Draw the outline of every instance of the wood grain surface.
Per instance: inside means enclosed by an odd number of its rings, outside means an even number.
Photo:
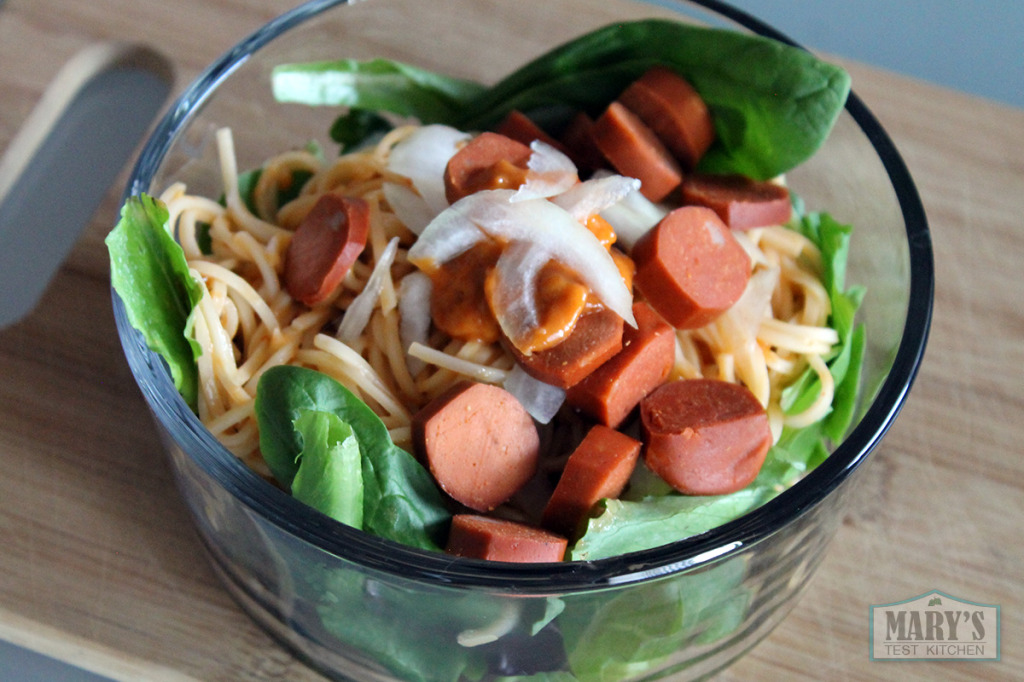
[[[856,90],[893,137],[919,187],[932,230],[937,278],[934,321],[925,362],[907,406],[875,454],[847,516],[808,592],[785,622],[743,659],[720,675],[720,680],[923,680],[1024,679],[1024,557],[1020,531],[1024,515],[1024,328],[1024,112],[848,62]],[[177,495],[146,410],[122,357],[111,314],[105,235],[114,223],[126,170],[111,190],[34,313],[0,333],[0,637],[119,680],[321,680],[245,616],[215,579]],[[65,4],[55,0],[10,0],[0,8],[0,150],[5,149],[59,68],[78,50],[96,41],[129,40],[154,45],[175,62],[178,89],[240,38],[291,5],[270,0],[95,0]],[[918,596],[933,589],[979,603],[1001,605],[1001,662],[874,662],[869,659],[869,607]]]

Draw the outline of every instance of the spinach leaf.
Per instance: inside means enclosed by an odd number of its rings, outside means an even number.
[[[845,288],[845,279],[852,228],[837,221],[829,213],[808,213],[800,216],[791,223],[791,227],[811,239],[821,249],[823,265],[823,283],[829,296],[831,307],[830,326],[836,330],[840,340],[828,365],[836,386],[831,413],[826,418],[822,435],[837,443],[848,429],[853,417],[860,386],[865,337],[863,326],[855,324],[855,316],[866,291],[861,286]],[[784,391],[781,404],[788,413],[798,413],[812,401],[821,384],[813,371],[808,370],[800,379]]]
[[[848,368],[842,381],[836,386],[831,413],[827,416],[823,425],[824,435],[833,442],[840,442],[852,424],[862,382],[862,369],[866,343],[865,327],[861,324],[855,327],[848,343],[843,350],[849,352]]]
[[[581,109],[595,116],[645,70],[657,64],[672,68],[696,88],[712,112],[718,139],[699,164],[705,172],[740,173],[763,180],[787,171],[809,158],[827,137],[845,103],[850,87],[849,73],[804,51],[763,37],[654,19],[612,24],[576,38],[530,61],[487,89],[386,60],[326,62],[279,67],[273,74],[274,93],[283,101],[377,109],[419,118],[423,123],[445,123],[467,131],[492,128],[512,109],[539,114],[551,126],[566,123],[573,112]]]
[[[237,178],[239,193],[249,211],[255,215],[260,215],[254,202],[254,194],[256,186],[263,172],[262,167],[240,173]],[[277,205],[281,206],[298,197],[304,185],[313,175],[310,171],[302,170],[294,170],[288,182],[279,187],[277,194]],[[220,202],[224,205],[225,199],[221,196]]]
[[[707,569],[634,586],[616,596],[612,591],[565,596],[566,608],[557,621],[564,639],[570,667],[576,679],[585,682],[643,678],[644,672],[659,664],[689,642],[707,643],[730,633],[741,625],[751,597],[742,582],[747,566],[741,558],[734,558],[713,565]]]
[[[128,199],[122,209],[120,220],[104,241],[109,251],[112,285],[124,304],[127,316],[133,327],[141,332],[149,348],[160,355],[167,364],[176,388],[191,408],[195,411],[198,398],[198,375],[196,360],[202,351],[191,336],[193,313],[203,294],[203,288],[190,277],[184,253],[169,231],[167,208],[162,202],[145,194]]]
[[[459,627],[475,627],[495,615],[480,608],[472,593],[435,595],[414,590],[405,590],[368,578],[355,571],[334,571],[328,578],[317,607],[324,628],[346,646],[367,656],[402,679],[418,682],[444,681],[457,682],[470,665],[471,650],[453,645]],[[466,617],[475,620],[472,624],[466,623]]]
[[[315,508],[334,519],[358,529],[362,527],[363,509],[363,491],[360,450],[357,439],[350,425],[343,421],[335,414],[321,411],[310,410],[301,412],[295,423],[295,429],[301,434],[303,446],[298,458],[298,467],[292,482],[292,493],[295,498]]]
[[[562,648],[560,640],[546,639],[540,631],[550,634],[550,619],[561,612],[562,605],[545,598],[523,598],[441,586],[428,590],[420,586],[410,588],[401,583],[369,578],[359,572],[325,569],[322,580],[309,588],[317,595],[318,609],[324,629],[344,646],[363,652],[402,680],[425,682],[507,679],[487,674],[495,657],[523,655],[529,660],[557,667]],[[521,679],[572,681],[576,679],[556,672],[552,678],[542,674]],[[551,659],[544,655],[552,644]]]
[[[374,136],[384,133],[390,130],[392,126],[388,120],[374,112],[369,110],[354,108],[349,111],[347,115],[338,117],[332,125],[330,131],[330,136],[340,147],[339,151],[343,153],[358,146]]]
[[[303,448],[302,437],[294,425],[304,411],[318,411],[332,413],[351,427],[359,446],[363,487],[363,531],[416,547],[438,550],[450,518],[443,499],[431,476],[411,455],[395,445],[379,417],[354,394],[334,379],[316,371],[294,366],[277,366],[265,372],[258,383],[255,407],[260,433],[260,448],[271,471],[281,484],[292,490],[299,465],[298,460]]]
[[[381,59],[363,61],[345,60],[279,65],[272,71],[272,85],[274,97],[281,102],[295,102],[311,105],[345,106],[368,111],[387,111],[404,116],[415,116],[425,123],[443,122],[451,120],[465,101],[484,89],[479,84],[438,74],[400,62]]]
[[[572,98],[572,104],[595,114],[649,67],[660,64],[673,69],[692,84],[711,110],[717,134],[716,142],[699,164],[702,171],[739,173],[765,180],[791,169],[809,158],[827,137],[845,103],[850,87],[850,77],[842,68],[819,60],[808,52],[769,39],[728,30],[700,27],[672,21],[654,19],[608,25],[560,46],[530,62],[466,105],[469,113],[460,123],[471,126],[492,126],[514,106],[524,110]]]
[[[704,532],[738,517],[774,496],[770,488],[753,484],[736,493],[714,496],[687,496],[674,493],[659,497],[649,497],[639,501],[617,500],[602,500],[598,516],[589,520],[585,534],[575,543],[570,554],[572,560],[595,560],[660,546]]]

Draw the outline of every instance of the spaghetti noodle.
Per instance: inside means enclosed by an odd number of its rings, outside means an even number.
[[[433,329],[424,342],[402,343],[400,292],[403,279],[417,272],[406,256],[416,237],[391,210],[383,190],[384,182],[406,182],[387,169],[389,151],[415,129],[404,126],[389,133],[371,148],[346,154],[327,164],[308,152],[289,151],[268,160],[262,168],[249,206],[242,200],[231,132],[225,128],[216,135],[226,204],[189,194],[181,183],[170,186],[160,198],[168,206],[171,226],[185,253],[193,277],[204,288],[192,331],[202,350],[199,360],[199,415],[204,424],[232,452],[265,477],[271,475],[260,455],[258,427],[253,407],[259,376],[274,365],[293,364],[319,370],[345,385],[381,417],[396,444],[410,449],[412,413],[464,377],[500,385],[514,368],[514,360],[500,344],[459,341]],[[821,254],[811,241],[783,225],[751,230],[739,236],[755,267],[742,300],[708,326],[676,333],[676,361],[672,378],[711,377],[745,384],[766,408],[776,440],[784,426],[803,427],[824,417],[830,408],[834,386],[824,361],[839,338],[828,326],[829,298],[821,280]],[[331,192],[363,199],[370,207],[370,229],[366,250],[331,296],[311,308],[292,300],[282,285],[283,264],[292,233],[320,195]],[[822,387],[811,405],[798,414],[785,414],[780,404],[783,389],[811,367]],[[294,200],[278,206],[279,191],[288,187],[297,172],[311,174]],[[339,324],[360,298],[360,319]],[[203,229],[209,233],[209,247],[204,250],[199,241]]]

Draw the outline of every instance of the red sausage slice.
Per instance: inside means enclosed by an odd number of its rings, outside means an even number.
[[[684,203],[705,206],[714,210],[731,229],[742,230],[765,226],[786,224],[790,219],[792,211],[789,190],[783,186],[769,181],[756,181],[741,175],[720,175],[692,174],[683,181],[681,189]]]
[[[578,319],[567,339],[551,348],[526,355],[509,343],[504,344],[526,373],[541,381],[562,388],[568,388],[576,384],[616,354],[622,347],[624,322],[617,314],[607,309],[602,308],[592,312],[586,312]]]
[[[684,168],[693,169],[714,140],[715,132],[711,115],[704,101],[693,87],[679,75],[664,67],[654,67],[630,85],[619,97],[619,101],[638,116],[670,150]]]
[[[735,303],[742,294],[750,277],[751,263],[749,256],[717,214],[705,207],[685,206],[674,210],[636,242],[631,253],[637,268],[633,284],[656,311],[669,323],[679,329],[696,328],[707,324]]]
[[[642,443],[611,428],[599,424],[592,427],[568,459],[558,483],[543,513],[542,526],[568,537],[577,537],[591,510],[601,499],[618,497],[628,482],[639,456]]]
[[[528,563],[535,562],[557,562],[563,560],[567,544],[567,539],[541,529],[506,520],[471,514],[458,514],[453,516],[446,551],[456,556],[497,561]]]
[[[415,452],[425,462],[441,489],[453,499],[471,509],[482,512],[490,511],[508,499],[533,476],[536,470],[539,450],[539,436],[532,418],[512,395],[500,387],[463,381],[436,398],[414,415],[412,422],[412,433]]]
[[[524,181],[531,150],[527,145],[500,134],[492,132],[484,132],[472,139],[449,159],[444,176],[446,197],[449,203],[484,189],[517,189]]]
[[[329,297],[342,280],[365,247],[369,226],[369,207],[363,199],[348,198],[333,194],[325,194],[316,202],[295,231],[286,254],[284,273],[285,288],[293,298],[311,306]]]
[[[641,402],[641,420],[646,445],[645,460],[649,468],[680,492],[695,495],[719,495],[737,491],[751,483],[758,474],[772,443],[772,436],[765,410],[753,394],[740,384],[708,379],[676,380],[659,387]]]
[[[560,140],[566,150],[567,154],[581,172],[591,172],[608,166],[608,162],[597,148],[591,135],[591,131],[594,121],[584,112],[577,112],[566,127],[561,133]]]
[[[642,122],[638,116],[618,102],[612,102],[591,128],[591,137],[602,154],[620,174],[639,179],[641,183],[640,192],[648,199],[655,202],[662,200],[679,185],[682,179],[682,173],[678,163],[650,128]]]
[[[511,110],[494,131],[528,146],[535,140],[539,140],[565,153],[565,146],[546,132],[525,114],[518,110]]]
[[[606,426],[617,428],[644,397],[667,379],[675,360],[675,331],[646,302],[640,301],[633,304],[633,312],[638,327],[624,326],[622,350],[585,378],[567,390],[566,397],[569,404],[584,414]]]

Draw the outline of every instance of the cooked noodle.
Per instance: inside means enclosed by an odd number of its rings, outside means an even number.
[[[260,473],[270,475],[259,453],[258,428],[253,406],[258,379],[268,368],[285,363],[309,367],[330,375],[362,398],[382,419],[398,446],[411,447],[411,414],[454,382],[466,378],[501,384],[515,363],[501,345],[458,341],[434,331],[429,344],[417,342],[404,349],[399,340],[400,316],[396,293],[404,276],[415,271],[406,255],[415,238],[395,215],[384,197],[383,182],[397,179],[385,170],[390,149],[413,130],[407,126],[393,131],[372,148],[344,155],[328,164],[308,152],[289,151],[267,161],[254,190],[252,212],[241,199],[231,131],[219,130],[217,140],[226,205],[187,193],[182,183],[171,185],[162,196],[194,278],[202,284],[204,293],[192,330],[203,351],[199,359],[199,418],[224,445]],[[780,226],[751,230],[739,236],[753,263],[761,286],[768,277],[774,285],[760,307],[727,313],[702,329],[678,332],[674,378],[705,376],[744,383],[766,407],[776,439],[784,425],[805,426],[822,418],[831,408],[833,385],[824,361],[838,339],[826,323],[830,301],[821,281],[821,254],[812,242],[790,229]],[[330,192],[364,199],[370,207],[370,231],[367,248],[335,293],[312,309],[291,299],[281,281],[290,236],[320,195]],[[397,250],[369,304],[370,314],[344,343],[335,336],[339,321],[361,291],[390,242],[397,237]],[[821,388],[815,402],[799,414],[785,416],[779,404],[782,390],[809,367],[818,375]],[[279,207],[278,197],[299,171],[311,174],[297,197]],[[200,233],[207,229],[211,253],[202,252]]]

